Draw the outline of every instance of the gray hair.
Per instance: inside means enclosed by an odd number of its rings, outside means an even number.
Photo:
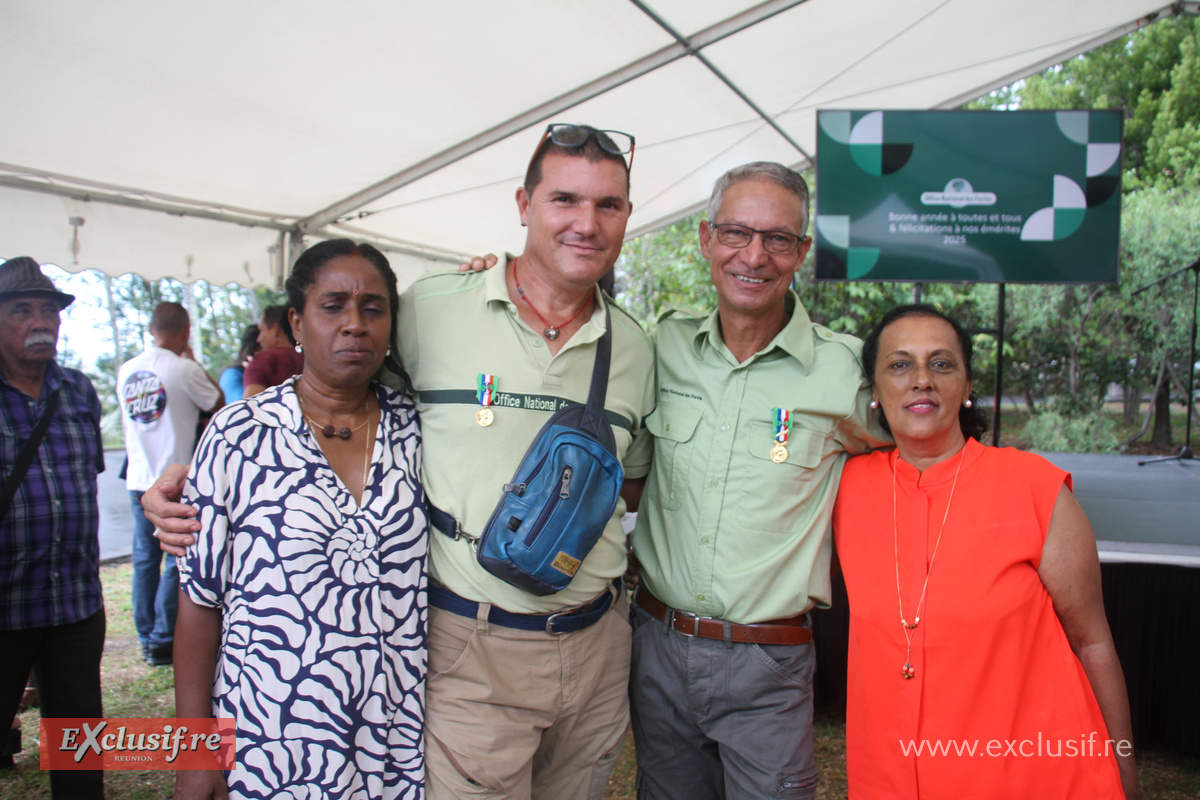
[[[799,173],[779,163],[759,161],[749,163],[730,169],[716,181],[707,211],[709,223],[716,222],[716,217],[720,210],[726,190],[735,183],[745,180],[765,180],[774,183],[795,194],[801,201],[803,211],[800,226],[799,235],[803,237],[807,231],[809,220],[810,202],[808,185]]]

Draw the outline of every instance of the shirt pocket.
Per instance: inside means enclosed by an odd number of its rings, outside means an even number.
[[[646,419],[646,427],[655,438],[654,455],[652,474],[658,481],[657,489],[659,504],[667,510],[678,510],[682,505],[687,494],[687,484],[692,454],[695,449],[695,434],[702,416],[701,411],[660,404]]]
[[[762,421],[750,423],[751,434],[747,441],[749,453],[741,483],[738,521],[742,527],[765,532],[787,533],[792,531],[797,521],[808,516],[801,506],[811,501],[811,487],[805,485],[816,478],[825,447],[826,435],[823,431],[806,428],[793,424],[789,434],[786,459],[778,464],[770,457],[774,443],[774,428],[773,423]]]

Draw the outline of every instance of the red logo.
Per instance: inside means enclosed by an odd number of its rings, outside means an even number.
[[[230,718],[43,718],[41,722],[41,770],[80,770],[158,769],[162,770],[219,769],[234,769],[236,752],[236,722]]]

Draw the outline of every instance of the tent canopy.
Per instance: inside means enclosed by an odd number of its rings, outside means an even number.
[[[637,137],[629,237],[702,209],[715,179],[731,166],[757,159],[804,167],[814,155],[817,108],[950,108],[1168,15],[1178,6],[1161,0],[810,0],[614,0],[570,3],[559,0],[340,0],[210,0],[199,4],[142,1],[7,0],[0,7],[5,70],[0,71],[0,258],[24,254],[71,269],[275,286],[307,236],[365,239],[386,246],[404,281],[440,260],[456,262],[465,254],[523,249],[513,197],[531,153],[548,121],[582,122],[632,133]]]

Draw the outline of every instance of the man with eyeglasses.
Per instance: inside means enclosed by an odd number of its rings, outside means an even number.
[[[553,411],[564,401],[586,402],[606,310],[611,314],[612,344],[605,408],[626,475],[635,481],[648,473],[652,444],[643,422],[654,406],[652,347],[639,325],[597,291],[597,282],[610,271],[620,251],[630,211],[629,179],[634,137],[581,125],[551,124],[536,149],[516,198],[522,225],[528,228],[524,251],[488,273],[431,272],[416,281],[400,298],[396,344],[420,413],[423,444],[422,481],[429,501],[431,522],[425,754],[428,800],[472,797],[600,800],[621,749],[629,715],[627,687],[630,658],[629,608],[618,581],[627,567],[621,503],[566,589],[550,596],[536,596],[487,573],[478,563],[472,538],[481,532],[525,452]],[[152,517],[181,533],[194,529],[162,518],[179,510],[154,489],[144,502]],[[190,544],[191,537],[160,534],[166,545]]]
[[[837,484],[845,458],[884,443],[882,430],[867,420],[869,399],[860,361],[861,341],[813,323],[790,285],[810,247],[808,187],[801,176],[778,163],[756,162],[732,169],[717,181],[698,237],[719,297],[717,310],[709,314],[667,313],[655,331],[658,398],[647,424],[656,443],[634,534],[634,554],[641,564],[641,582],[635,594],[633,663],[630,681],[641,800],[702,800],[722,798],[810,798],[815,796],[817,770],[813,754],[811,685],[815,664],[808,610],[830,605],[830,520]]]

